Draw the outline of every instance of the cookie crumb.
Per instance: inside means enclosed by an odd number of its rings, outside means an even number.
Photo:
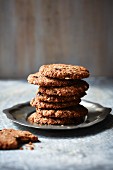
[[[33,145],[33,143],[31,142],[29,142],[29,145]]]
[[[26,149],[29,150],[34,150],[34,145],[31,141],[27,144],[26,145]]]
[[[30,150],[34,150],[34,147],[32,146],[31,145]]]

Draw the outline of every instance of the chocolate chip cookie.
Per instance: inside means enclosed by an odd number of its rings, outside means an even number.
[[[73,125],[79,124],[85,121],[83,120],[86,119],[82,116],[74,118],[67,118],[69,119],[65,118],[52,118],[44,117],[39,114],[35,113],[34,113],[28,117],[28,122],[32,124],[35,123],[39,124],[40,125],[44,124],[49,125],[62,125],[75,124]]]
[[[82,80],[82,82],[80,79],[79,83],[73,86],[58,87],[41,87],[41,85],[38,89],[37,93],[42,93],[47,95],[51,95],[64,96],[68,96],[79,95],[80,93],[84,93],[87,89],[88,91],[89,86],[87,82]]]
[[[88,113],[87,107],[86,109],[85,107],[81,105],[77,105],[76,107],[69,107],[65,109],[51,110],[53,109],[49,110],[43,109],[45,110],[40,109],[36,109],[36,113],[39,114],[44,117],[47,117],[56,118],[54,117],[59,118],[77,118],[83,116],[83,117],[87,115]]]
[[[11,129],[4,129],[0,131],[0,149],[17,149],[20,145],[20,144],[31,141],[31,142],[35,142],[38,141],[38,137],[34,135],[28,131],[24,131]]]
[[[66,108],[70,106],[74,106],[79,104],[81,101],[81,99],[77,99],[73,101],[69,102],[61,102],[57,103],[53,102],[53,103],[46,102],[42,102],[38,100],[36,98],[32,99],[30,103],[32,107],[33,106],[37,108],[46,109],[53,109]]]
[[[40,67],[39,72],[45,76],[52,78],[65,79],[81,79],[89,77],[89,72],[85,67],[81,66],[70,65],[62,64],[50,64],[48,65],[44,65]]]
[[[76,85],[77,84],[79,80],[67,80],[65,79],[61,80],[63,79],[58,79],[46,77],[41,74],[38,72],[34,74],[31,74],[29,75],[27,81],[28,79],[28,82],[35,85],[43,86],[52,87],[50,86],[54,87],[54,86],[56,87],[63,86],[61,87],[66,86]]]
[[[40,101],[46,102],[50,102],[52,103],[55,102],[55,103],[59,102],[57,103],[62,102],[66,102],[75,101],[80,98],[81,98],[86,95],[86,92],[82,93],[80,93],[76,95],[72,96],[67,96],[69,97],[65,96],[66,97],[62,96],[52,96],[44,94],[39,93],[36,95],[36,99]]]

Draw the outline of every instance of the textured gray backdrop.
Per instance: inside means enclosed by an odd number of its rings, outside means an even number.
[[[0,78],[22,78],[26,77],[29,73],[37,71],[40,65],[48,63],[68,63],[82,65],[88,67],[92,75],[100,75],[113,76],[113,1],[111,0],[45,0],[0,0]]]

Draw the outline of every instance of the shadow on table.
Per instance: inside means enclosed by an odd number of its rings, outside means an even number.
[[[44,136],[50,138],[48,137],[59,138],[69,138],[80,137],[84,137],[94,135],[100,133],[109,129],[113,128],[113,115],[109,114],[106,118],[106,119],[101,122],[94,125],[93,126],[79,129],[67,130],[49,130],[39,129],[24,127],[20,125],[16,124],[17,127],[22,130],[28,130],[34,134],[37,135]]]

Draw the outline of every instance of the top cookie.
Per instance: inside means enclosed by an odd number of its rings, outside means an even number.
[[[62,64],[52,64],[48,65],[44,65],[40,67],[39,72],[43,75],[51,78],[66,79],[81,79],[89,77],[89,72],[85,67],[81,66],[70,65]]]

